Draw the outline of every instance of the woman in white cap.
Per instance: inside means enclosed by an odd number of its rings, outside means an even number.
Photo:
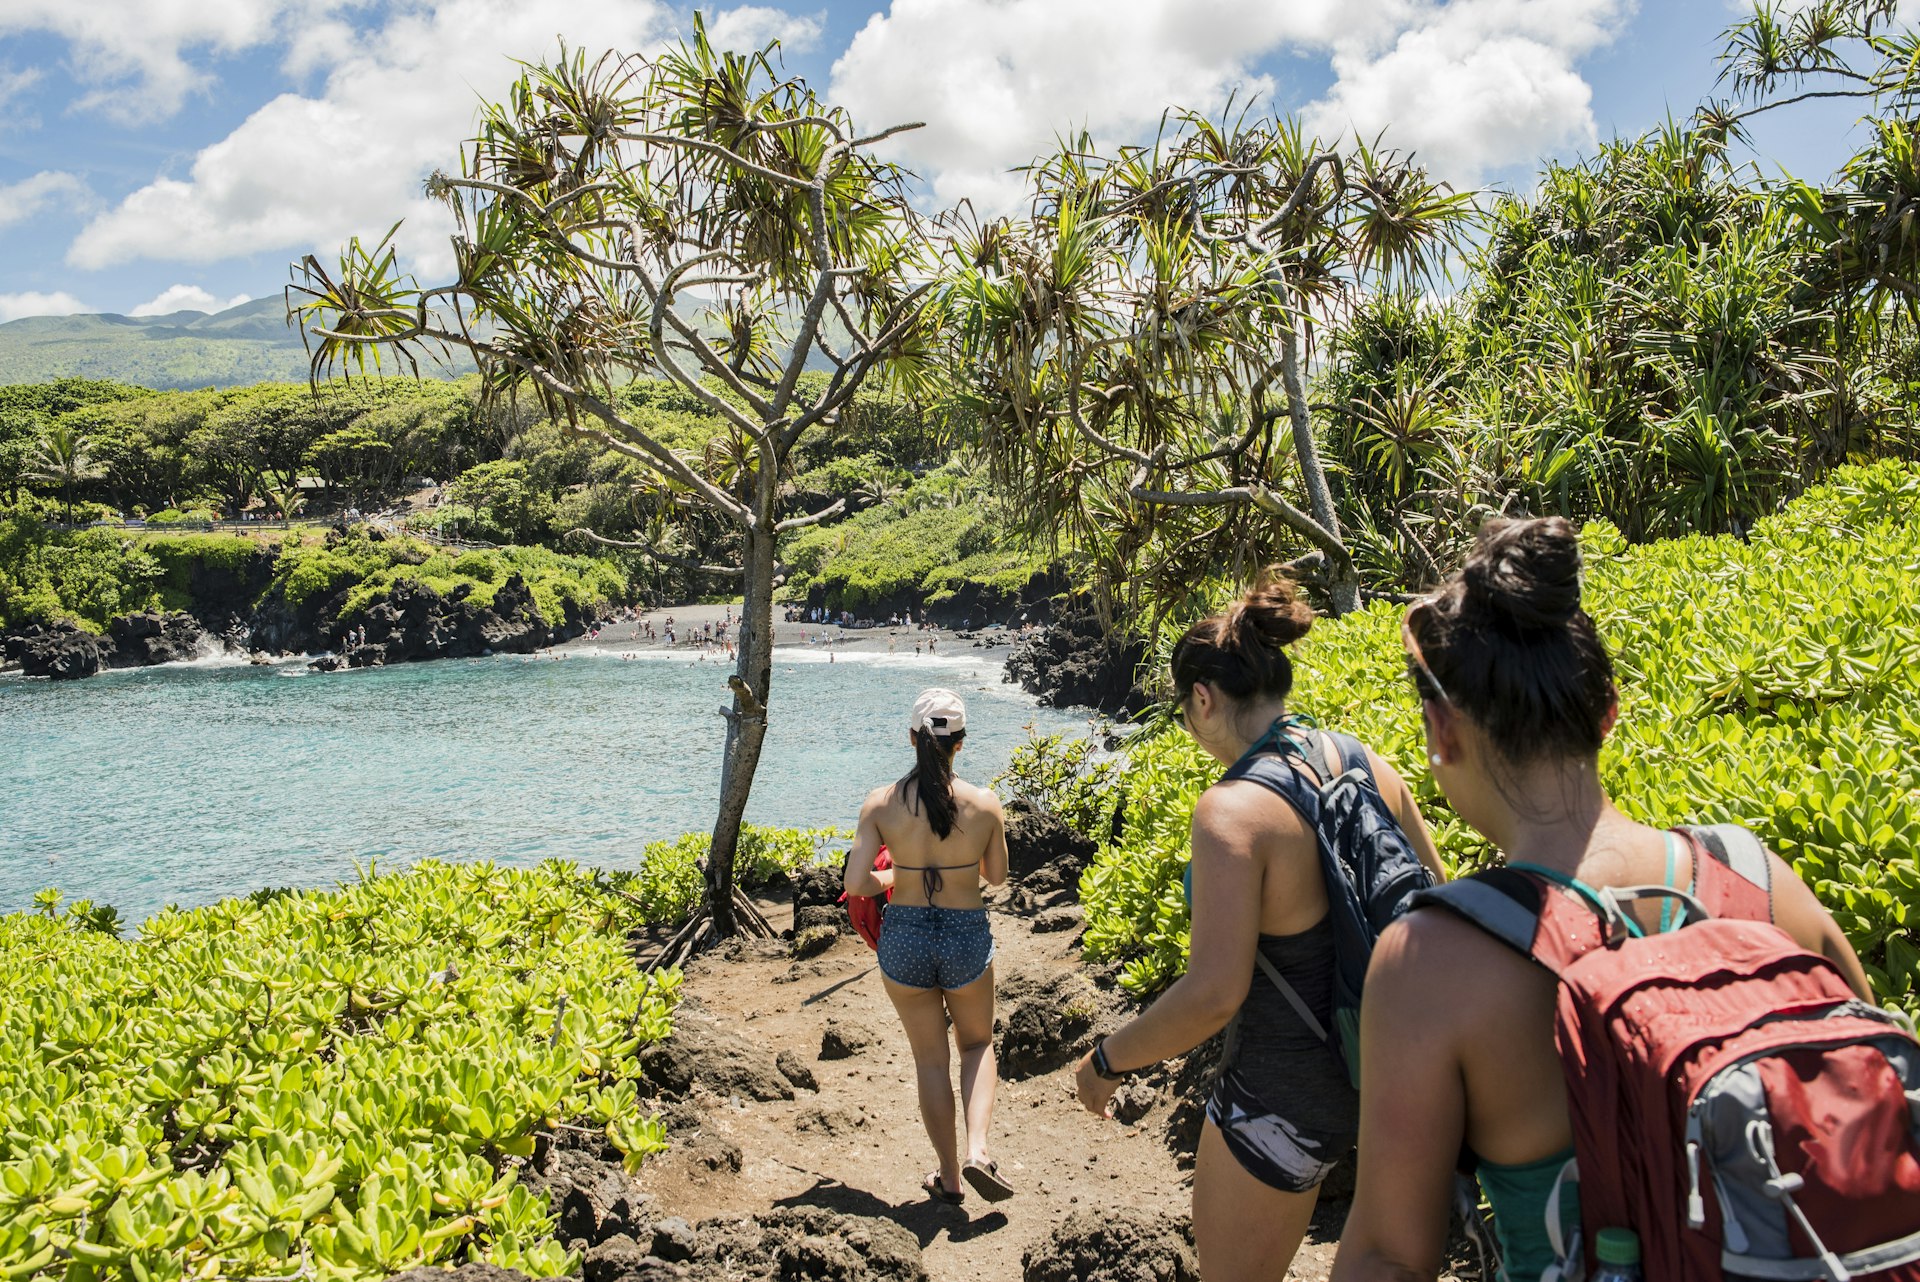
[[[850,895],[893,893],[877,949],[883,983],[905,1027],[915,1061],[920,1110],[940,1164],[922,1185],[931,1196],[954,1205],[964,1200],[963,1180],[988,1201],[1000,1201],[1014,1194],[986,1150],[998,1073],[993,1048],[993,941],[981,894],[981,883],[1001,884],[1009,870],[1003,812],[996,794],[953,777],[952,762],[965,737],[966,711],[959,695],[938,687],[921,692],[910,713],[909,738],[917,763],[901,780],[867,795],[843,880]],[[960,1092],[966,1139],[965,1159],[956,1147],[956,1111],[950,1064],[949,1021],[961,1055]],[[876,872],[873,865],[884,845],[894,866]]]

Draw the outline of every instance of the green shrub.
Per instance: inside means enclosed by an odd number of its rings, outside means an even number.
[[[55,532],[32,516],[0,515],[0,626],[9,628],[37,622],[69,620],[93,632],[103,632],[113,616],[161,606],[159,587],[165,571],[153,556],[115,530],[102,529]]]
[[[496,583],[504,580],[506,573],[505,567],[497,556],[477,551],[464,553],[452,563],[452,571],[481,582]]]
[[[627,888],[637,897],[647,920],[676,925],[687,920],[701,902],[704,882],[698,865],[711,848],[711,837],[705,833],[687,833],[676,839],[651,842],[643,850],[643,864]],[[828,843],[850,840],[848,833],[833,829],[783,829],[748,825],[743,826],[736,854],[736,877],[741,885],[751,887],[763,884],[779,873],[824,860]]]
[[[425,863],[406,875],[374,876],[332,892],[270,892],[149,918],[133,941],[120,940],[102,909],[54,917],[57,891],[36,898],[41,914],[0,917],[0,1276],[25,1279],[233,1277],[381,1278],[412,1267],[482,1261],[544,1277],[578,1272],[578,1257],[556,1242],[549,1203],[516,1182],[537,1135],[565,1119],[599,1128],[632,1165],[665,1145],[660,1121],[641,1112],[635,1089],[640,1048],[667,1035],[680,976],[643,977],[635,968],[624,935],[641,921],[613,878],[552,860],[531,871]]]
[[[1749,539],[1693,537],[1626,548],[1610,526],[1587,529],[1586,605],[1615,655],[1621,686],[1621,720],[1602,758],[1602,778],[1624,812],[1649,823],[1738,821],[1751,827],[1808,881],[1854,943],[1882,1000],[1920,1009],[1920,758],[1912,746],[1920,740],[1920,468],[1885,463],[1843,469],[1775,517],[1757,523]],[[1126,828],[1083,877],[1088,956],[1126,961],[1123,983],[1138,995],[1162,988],[1184,967],[1187,918],[1177,880],[1187,855],[1191,807],[1220,770],[1181,734],[1162,734],[1135,747],[1124,777]],[[1425,768],[1423,734],[1398,638],[1401,607],[1378,604],[1345,619],[1318,624],[1295,656],[1297,708],[1368,743],[1409,781],[1451,866],[1477,866],[1494,853],[1450,811]]]
[[[146,518],[149,525],[164,525],[180,523],[211,523],[220,519],[219,512],[209,508],[197,508],[183,509],[167,508],[152,514]]]
[[[146,535],[139,540],[140,547],[158,562],[165,575],[164,588],[185,603],[195,566],[239,576],[267,544],[242,535],[218,534]]]

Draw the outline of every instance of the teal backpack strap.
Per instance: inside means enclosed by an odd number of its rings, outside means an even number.
[[[1572,893],[1587,903],[1604,919],[1613,919],[1616,914],[1597,889],[1579,879],[1560,871],[1529,862],[1508,862],[1507,867],[1540,877]],[[1630,915],[1617,914],[1619,920],[1623,922],[1628,935],[1635,938],[1644,937],[1644,931]]]

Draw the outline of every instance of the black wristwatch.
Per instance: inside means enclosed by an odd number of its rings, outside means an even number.
[[[1107,1058],[1104,1047],[1104,1038],[1093,1047],[1091,1059],[1092,1065],[1097,1076],[1106,1081],[1123,1081],[1130,1077],[1129,1073],[1116,1071],[1112,1068]]]

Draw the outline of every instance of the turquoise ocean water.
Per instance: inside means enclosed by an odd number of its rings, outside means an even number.
[[[201,663],[117,672],[70,684],[0,677],[0,912],[23,910],[41,886],[116,906],[132,922],[167,904],[195,905],[269,886],[324,886],[356,877],[356,864],[398,868],[425,856],[527,865],[553,855],[614,868],[637,868],[645,842],[710,828],[718,791],[726,667],[660,655],[631,660],[574,651],[565,661],[511,657],[426,663],[325,675],[293,662],[268,668]],[[1001,678],[1000,665],[978,659],[840,655],[781,649],[776,655],[770,730],[746,817],[764,825],[851,827],[865,792],[910,768],[904,721],[913,696],[926,685],[951,685],[969,701],[968,738],[956,766],[963,778],[988,783],[1029,732],[1087,731],[1087,713],[1045,709]]]

